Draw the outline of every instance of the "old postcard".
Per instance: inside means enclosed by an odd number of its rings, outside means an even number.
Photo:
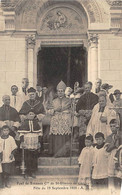
[[[28,195],[41,194],[76,194],[103,194],[118,195],[121,193],[122,165],[122,0],[0,0],[0,195],[24,194]]]

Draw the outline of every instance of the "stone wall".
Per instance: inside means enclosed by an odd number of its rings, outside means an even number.
[[[114,86],[112,90],[116,89],[120,89],[122,92],[122,37],[120,37],[111,33],[112,34],[105,34],[100,36],[100,42],[99,40],[100,45],[99,50],[99,69],[100,67],[99,77],[102,78],[103,82],[106,82],[113,85]]]
[[[22,79],[25,75],[25,65],[26,61],[25,54],[25,39],[21,38],[13,38],[9,36],[0,36],[0,104],[1,102],[1,97],[3,94],[7,94],[11,91],[10,90],[11,85],[16,84],[19,88],[21,85],[21,81]]]

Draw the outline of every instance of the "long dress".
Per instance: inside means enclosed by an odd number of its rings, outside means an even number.
[[[79,175],[78,183],[81,184],[85,185],[89,185],[91,181],[91,176],[93,159],[94,149],[92,145],[91,147],[87,147],[83,148],[83,149],[78,159],[79,164],[81,164],[80,168]]]
[[[49,152],[50,154],[55,156],[56,157],[65,156],[69,155],[70,138],[71,136],[71,116],[70,112],[71,106],[71,100],[68,98],[64,97],[62,98],[57,98],[53,100],[53,108],[54,114],[51,119],[50,132],[49,150]],[[58,107],[59,109],[61,106],[61,111],[58,111]]]

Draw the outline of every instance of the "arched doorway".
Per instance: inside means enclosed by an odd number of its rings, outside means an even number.
[[[62,80],[69,86],[73,88],[76,81],[78,81],[81,87],[86,82],[88,74],[87,75],[88,70],[87,65],[87,48],[86,50],[88,39],[87,35],[88,27],[88,19],[85,11],[81,5],[80,6],[72,4],[70,6],[67,2],[65,3],[60,2],[59,4],[50,5],[45,12],[38,11],[37,28],[37,32],[38,36],[37,40],[38,44],[37,63],[37,83],[42,86],[48,86],[52,85],[55,87],[60,80]]]
[[[48,86],[46,87],[52,86],[56,87],[57,83],[61,80],[62,80],[69,86],[73,88],[74,86],[74,84],[77,80],[80,84],[81,87],[86,81],[87,79],[87,52],[83,45],[82,46],[66,47],[42,47],[40,51],[38,52],[37,63],[37,83],[42,86]]]

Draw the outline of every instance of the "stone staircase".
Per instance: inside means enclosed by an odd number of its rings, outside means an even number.
[[[73,142],[72,145],[72,156],[78,156],[79,154],[79,143],[77,142]],[[45,155],[48,154],[49,143],[44,143],[44,147],[43,145],[44,149],[44,153]]]
[[[27,180],[26,181],[22,175],[11,176],[11,178],[10,180],[12,185],[20,185],[24,183],[25,185],[26,183],[31,184],[35,183],[37,184],[41,184],[53,182],[57,183],[57,182],[63,185],[63,184],[72,185],[77,184],[79,169],[78,163],[77,161],[77,157],[72,157],[71,160],[71,166],[70,163],[70,159],[69,157],[65,158],[61,158],[45,157],[40,157],[38,160],[38,170],[36,174],[37,175],[36,179],[30,178]]]
[[[38,160],[38,170],[36,174],[36,179],[30,178],[27,180],[25,180],[23,176],[22,176],[19,172],[15,174],[17,175],[11,176],[11,184],[13,185],[17,185],[24,182],[24,183],[28,182],[31,183],[36,182],[34,183],[55,182],[59,182],[59,183],[63,182],[72,184],[73,183],[77,184],[79,169],[78,162],[77,158],[78,159],[79,152],[78,150],[79,146],[78,142],[73,142],[72,145],[72,157],[70,162],[70,157],[65,157],[67,158],[61,157],[63,158],[46,157],[48,156],[48,143],[44,143],[44,151],[42,155]]]

